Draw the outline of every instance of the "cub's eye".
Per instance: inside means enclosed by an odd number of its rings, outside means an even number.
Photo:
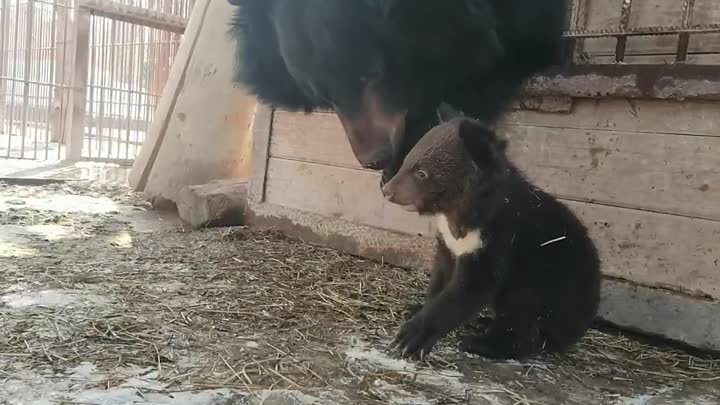
[[[416,177],[421,180],[424,180],[428,178],[428,174],[423,170],[418,170],[416,173]]]

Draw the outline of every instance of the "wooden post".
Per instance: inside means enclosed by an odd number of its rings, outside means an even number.
[[[71,100],[70,107],[72,111],[71,117],[68,124],[69,134],[65,158],[70,161],[77,161],[81,159],[85,132],[85,114],[88,83],[89,61],[89,48],[91,13],[76,6],[73,11],[75,22],[75,29],[73,33],[74,38],[72,50],[73,64],[71,88]]]
[[[56,20],[54,35],[54,59],[53,63],[54,79],[54,88],[51,113],[52,117],[50,123],[51,141],[64,144],[67,131],[66,123],[69,122],[72,111],[70,104],[71,83],[73,74],[73,61],[72,49],[74,28],[72,24],[74,20],[72,15],[71,0],[54,0],[54,4]]]

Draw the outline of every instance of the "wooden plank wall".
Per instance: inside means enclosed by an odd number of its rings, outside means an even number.
[[[571,114],[553,114],[520,110],[509,112],[499,126],[499,132],[510,139],[510,155],[519,167],[540,186],[563,199],[588,225],[601,251],[605,274],[648,286],[666,288],[700,296],[720,298],[720,104],[655,101],[631,102],[623,100],[576,100]],[[310,115],[275,111],[273,116],[264,194],[267,203],[379,228],[411,234],[431,235],[431,222],[384,202],[379,191],[379,174],[359,168],[336,116],[317,112]]]
[[[659,26],[681,25],[682,0],[633,0],[629,24],[629,28]],[[677,35],[662,36],[629,37],[627,43],[625,63],[674,63],[678,37]],[[586,28],[591,29],[617,29],[623,0],[582,0],[587,2]],[[691,35],[687,63],[704,64],[720,64],[720,34]],[[587,54],[589,63],[613,63],[616,42],[614,38],[587,39],[583,47]],[[696,0],[691,24],[705,24],[720,23],[720,2],[716,0]]]

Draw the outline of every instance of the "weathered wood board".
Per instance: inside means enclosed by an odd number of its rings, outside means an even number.
[[[366,171],[277,158],[270,158],[268,163],[265,198],[267,202],[286,207],[299,209],[349,221],[410,234],[431,235],[429,222],[418,218],[417,214],[407,212],[383,199],[380,192],[380,174]]]
[[[510,139],[510,156],[537,184],[565,200],[589,227],[603,257],[605,274],[652,287],[661,287],[701,296],[720,298],[720,137],[717,131],[720,105],[709,103],[642,102],[631,104],[623,100],[605,101],[580,100],[571,114],[546,114],[519,110],[507,114],[498,129]],[[269,142],[264,197],[267,203],[361,225],[419,235],[431,235],[432,223],[386,203],[377,191],[379,175],[360,168],[351,151],[338,120],[333,114],[322,113],[308,114],[275,111],[272,117],[272,131]]]
[[[622,131],[609,128],[586,129],[580,128],[555,128],[528,122],[524,125],[510,125],[505,121],[498,131],[510,139],[510,155],[522,170],[540,186],[562,198],[600,203],[708,219],[720,220],[720,137]],[[298,114],[276,111],[269,153],[273,157],[310,162],[346,168],[359,169],[336,117],[330,114]],[[334,174],[337,178],[344,179],[342,174]],[[360,184],[373,183],[368,180]]]

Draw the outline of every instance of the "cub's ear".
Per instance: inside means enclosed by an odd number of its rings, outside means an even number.
[[[499,140],[493,130],[485,124],[477,120],[463,119],[458,122],[458,135],[463,142],[467,152],[477,166],[482,169],[488,171],[500,171],[504,169],[504,153],[506,148],[507,142],[503,140]]]

